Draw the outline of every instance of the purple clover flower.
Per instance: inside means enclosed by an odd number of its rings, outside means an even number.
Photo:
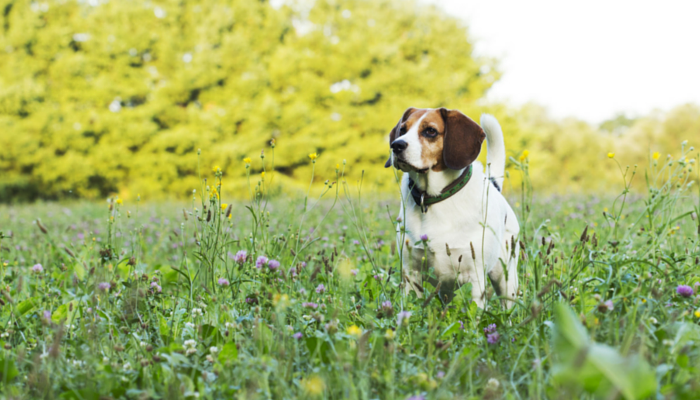
[[[300,332],[296,332],[298,333],[293,334],[293,338],[297,340],[299,340],[303,338],[303,334]]]
[[[427,234],[423,234],[420,236],[420,240],[425,242],[428,241],[428,236]]]
[[[678,294],[683,297],[687,297],[685,298],[691,297],[694,293],[693,289],[690,286],[686,285],[679,285],[676,290],[677,294]]]
[[[154,281],[153,283],[152,281],[150,286],[156,293],[160,293],[162,292],[162,288],[158,283]]]
[[[495,333],[497,329],[496,325],[495,324],[491,324],[487,326],[489,327],[483,329],[484,333],[487,334]]]
[[[316,288],[315,290],[317,294],[321,294],[325,292],[325,286],[323,284],[319,284]]]
[[[43,314],[43,318],[48,321],[51,319],[52,314],[50,310],[44,310]]]
[[[276,260],[269,260],[268,263],[268,267],[270,270],[274,270],[280,267],[280,262]]]
[[[38,274],[43,272],[43,267],[40,263],[36,264],[31,268],[31,271]]]
[[[260,269],[265,265],[267,264],[269,259],[266,257],[262,255],[257,258],[255,265],[256,268]]]
[[[357,276],[357,275],[359,271],[358,269],[352,269],[351,272],[354,275],[352,276]]]
[[[495,344],[499,341],[500,337],[499,333],[497,332],[493,332],[495,333],[488,334],[487,337],[487,342],[490,344]]]
[[[317,303],[309,302],[305,302],[301,305],[305,308],[307,308],[314,309],[314,310],[318,308],[318,304]]]
[[[233,260],[237,263],[242,265],[245,261],[247,257],[247,251],[245,250],[240,250],[233,256]]]
[[[111,286],[109,282],[102,282],[98,284],[97,288],[101,291],[105,291],[109,290]]]
[[[397,325],[400,326],[405,322],[411,317],[412,313],[408,311],[402,311],[398,313],[397,318]]]
[[[230,282],[225,278],[219,278],[218,280],[218,284],[221,286],[229,286]]]

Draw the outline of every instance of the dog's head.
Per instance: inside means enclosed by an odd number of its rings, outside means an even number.
[[[398,169],[407,172],[413,171],[423,173],[430,169],[437,172],[447,169],[459,170],[464,168],[470,164],[478,157],[485,134],[482,128],[475,122],[457,110],[449,110],[444,108],[434,109],[421,109],[409,108],[404,113],[402,117],[390,133],[390,145],[393,152],[385,165],[388,169],[392,164]]]

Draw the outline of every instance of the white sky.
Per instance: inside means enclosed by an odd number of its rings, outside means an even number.
[[[450,13],[467,21],[473,38],[477,40],[476,54],[499,57],[503,78],[494,86],[487,99],[518,105],[531,100],[546,106],[554,117],[574,116],[597,124],[621,111],[633,116],[646,113],[656,108],[664,110],[688,102],[700,103],[700,1],[696,0],[606,0],[571,1],[567,0],[426,0],[440,5]]]

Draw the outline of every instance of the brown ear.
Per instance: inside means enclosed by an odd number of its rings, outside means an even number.
[[[443,146],[443,161],[448,168],[455,170],[463,169],[475,161],[480,152],[482,143],[485,137],[483,129],[475,122],[458,110],[449,110],[442,107],[440,110],[445,126]]]
[[[404,112],[402,118],[398,122],[396,126],[392,129],[390,133],[389,144],[391,145],[396,138],[398,137],[400,129],[402,123],[406,121],[410,115],[416,108],[410,107]],[[389,168],[392,164],[391,163],[391,153],[385,165],[385,168]]]

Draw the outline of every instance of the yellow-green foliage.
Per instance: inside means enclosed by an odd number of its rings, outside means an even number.
[[[253,172],[261,171],[259,155],[273,137],[278,141],[275,160],[279,182],[303,185],[310,175],[309,152],[319,152],[316,174],[321,181],[335,175],[335,165],[347,159],[351,179],[360,175],[362,169],[376,181],[387,181],[382,165],[388,153],[387,134],[405,108],[412,105],[469,109],[498,77],[489,60],[475,60],[464,25],[438,10],[393,0],[315,0],[313,8],[296,1],[277,8],[263,1],[243,0],[213,1],[63,1],[39,3],[0,1],[0,8],[5,10],[0,48],[0,128],[2,132],[0,160],[0,187],[5,201],[18,196],[56,198],[74,195],[86,197],[106,196],[110,192],[183,195],[198,187],[197,148],[203,149],[202,171],[210,175],[211,167],[218,164],[225,172],[227,186],[247,195],[242,158],[253,157]]]
[[[460,21],[435,8],[398,0],[305,0],[268,2],[255,0],[143,1],[65,0],[36,2],[0,0],[0,202],[39,198],[98,197],[118,192],[122,197],[149,196],[183,196],[199,188],[197,149],[202,149],[202,174],[209,177],[215,164],[224,170],[226,196],[246,197],[248,191],[242,159],[252,157],[252,174],[262,171],[260,151],[265,150],[268,171],[272,163],[269,141],[276,138],[274,183],[290,190],[307,186],[310,173],[309,153],[317,152],[316,177],[319,182],[335,178],[335,165],[348,160],[347,179],[356,180],[364,170],[365,181],[373,189],[391,189],[392,174],[382,166],[388,154],[387,133],[408,106],[458,108],[477,120],[484,110],[501,118],[509,151],[516,157],[525,149],[530,149],[533,182],[539,190],[598,190],[620,179],[604,154],[615,150],[621,159],[642,163],[656,146],[664,153],[676,148],[681,140],[697,137],[700,115],[698,107],[682,107],[665,116],[653,116],[636,121],[624,132],[604,133],[578,121],[553,121],[535,105],[516,110],[478,102],[500,75],[493,60],[474,58],[467,29]],[[518,187],[518,178],[513,173],[512,185]]]

